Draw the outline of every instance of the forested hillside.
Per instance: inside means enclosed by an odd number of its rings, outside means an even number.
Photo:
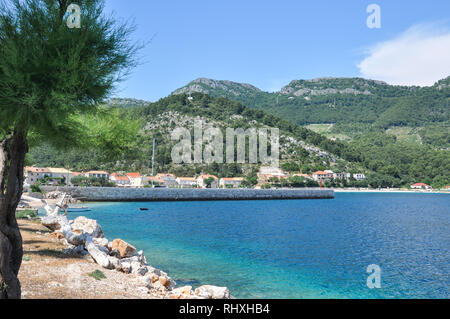
[[[176,127],[192,128],[194,121],[200,119],[207,125],[222,128],[276,127],[280,129],[281,165],[286,170],[310,173],[316,170],[331,169],[336,171],[363,172],[368,175],[368,183],[374,187],[389,187],[406,185],[416,181],[425,181],[437,187],[441,187],[449,183],[450,162],[447,151],[441,151],[429,146],[423,146],[397,142],[394,135],[387,139],[385,133],[376,134],[372,131],[371,136],[356,135],[351,143],[340,141],[334,141],[321,134],[316,133],[306,128],[256,109],[247,107],[240,103],[226,98],[217,98],[200,93],[172,95],[157,102],[131,108],[120,108],[124,120],[140,120],[142,128],[140,135],[136,137],[136,148],[118,161],[112,162],[100,158],[100,154],[95,149],[85,150],[56,151],[48,145],[37,146],[32,149],[28,160],[32,164],[43,166],[61,166],[76,170],[105,169],[109,171],[138,171],[149,174],[151,168],[152,142],[153,137],[157,139],[156,158],[157,172],[171,172],[181,176],[188,176],[206,172],[223,176],[254,176],[258,166],[236,164],[186,165],[176,165],[172,163],[171,154],[172,147],[178,142],[170,140],[170,133]]]
[[[419,126],[431,124],[449,124],[450,96],[450,77],[440,81],[431,87],[417,87],[395,86],[389,85],[383,82],[354,78],[325,78],[310,80],[295,80],[277,92],[272,93],[264,92],[248,84],[242,84],[226,81],[220,81],[205,79],[198,79],[177,90],[172,94],[199,92],[219,97],[224,97],[238,101],[249,107],[260,109],[302,125],[324,123],[370,123],[381,128],[387,128],[391,126]],[[242,90],[242,86],[252,89]]]

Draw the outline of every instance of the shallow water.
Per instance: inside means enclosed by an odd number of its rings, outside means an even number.
[[[234,296],[242,298],[450,298],[450,195],[443,194],[363,193],[337,193],[335,200],[247,201],[206,202],[102,203],[89,204],[92,212],[70,213],[70,219],[80,215],[99,220],[108,239],[121,238],[133,244],[144,251],[150,264],[164,270],[181,285],[189,284],[195,287],[204,284],[209,284],[229,287]],[[368,274],[366,269],[371,263],[381,266],[381,289],[369,289],[366,284]],[[140,211],[138,207],[148,207],[150,211]]]

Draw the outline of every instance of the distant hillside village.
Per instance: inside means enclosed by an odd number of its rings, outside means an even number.
[[[296,186],[296,182],[303,187],[320,187],[324,186],[329,187],[330,183],[337,182],[364,181],[366,178],[365,174],[336,173],[330,170],[318,171],[311,174],[289,174],[278,168],[266,167],[261,167],[257,175],[257,185],[251,185],[247,183],[244,177],[229,177],[219,178],[216,176],[208,174],[202,174],[198,176],[187,177],[183,177],[168,173],[160,173],[152,177],[135,172],[120,172],[110,173],[103,171],[73,172],[63,168],[55,168],[25,167],[25,187],[29,187],[45,185],[52,186],[75,186],[84,187],[88,186],[101,187],[126,187],[133,188],[156,187],[179,188],[231,188],[252,187],[256,188],[287,187]],[[423,183],[418,183],[410,186],[411,189],[421,189],[432,190],[431,186]]]

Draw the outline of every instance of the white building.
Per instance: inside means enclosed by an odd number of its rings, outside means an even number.
[[[128,173],[125,175],[129,178],[131,186],[131,187],[135,187],[139,188],[142,187],[148,183],[148,179],[147,177],[142,175],[139,173]]]
[[[351,178],[351,174],[349,173],[334,173],[333,176],[334,179],[336,179],[345,180],[343,179],[349,180]]]
[[[424,183],[418,183],[411,185],[411,189],[424,189],[431,190],[432,188],[431,186]]]
[[[71,180],[74,176],[74,173],[69,170],[62,168],[50,168],[50,167],[46,169],[50,172],[49,173],[50,177],[59,179],[64,180],[67,185],[71,184]]]
[[[244,180],[244,178],[240,177],[236,178],[221,178],[219,182],[220,187],[223,188],[239,188],[242,183]]]
[[[46,168],[30,167],[26,167],[25,170],[25,185],[33,185],[41,179],[47,176],[50,176],[50,171]]]
[[[25,167],[25,185],[33,185],[41,179],[45,178],[45,177],[57,179],[65,182],[65,184],[70,185],[71,181],[75,174],[69,170],[62,168],[51,168]]]
[[[206,174],[204,174],[197,177],[197,186],[201,188],[207,188],[208,185],[205,182],[205,180],[212,178],[213,179],[213,183],[212,181],[210,188],[218,188],[218,184],[219,180],[217,176]]]
[[[312,174],[312,178],[317,182],[326,180],[331,179],[333,179],[333,173],[330,171],[328,171],[332,173],[329,173],[325,171],[317,171]]]
[[[197,185],[197,180],[193,177],[177,177],[176,181],[177,181],[178,186],[182,188],[195,188]]]
[[[130,179],[126,176],[121,176],[116,173],[114,173],[110,175],[109,180],[117,185],[117,186],[122,187],[130,187],[131,185]]]
[[[358,174],[353,174],[353,178],[358,181],[361,181],[366,179],[366,178],[365,174],[356,173]]]
[[[154,180],[159,180],[162,185],[168,187],[176,187],[177,185],[177,179],[175,175],[173,174],[162,174],[162,173],[156,175],[156,179]]]
[[[85,176],[91,178],[97,178],[104,179],[108,180],[109,178],[109,173],[104,171],[90,171],[86,173],[85,172]]]

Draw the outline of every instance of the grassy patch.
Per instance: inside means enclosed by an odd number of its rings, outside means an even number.
[[[333,128],[334,124],[311,124],[305,127],[317,133],[322,134],[330,132],[331,129]]]
[[[103,272],[99,270],[95,270],[94,272],[88,274],[88,276],[89,276],[95,279],[95,280],[99,280],[106,279],[106,277],[104,273]]]
[[[16,218],[19,219],[37,218],[38,216],[37,212],[33,210],[22,210],[20,211],[16,211]]]
[[[396,136],[397,140],[409,143],[416,144],[420,144],[421,142],[421,137],[417,134],[413,128],[409,127],[392,127],[385,131],[387,132],[385,133]]]
[[[333,124],[311,124],[305,127],[317,133],[325,136],[329,139],[334,140],[345,140],[343,141],[351,140],[351,137],[344,133],[340,132],[334,132],[335,125]]]
[[[28,261],[26,262],[31,261],[31,257],[29,256],[23,256],[23,261]]]

